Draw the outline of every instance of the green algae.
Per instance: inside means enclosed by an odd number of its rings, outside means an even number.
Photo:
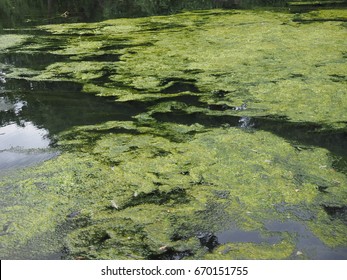
[[[318,186],[324,182],[329,185],[329,191],[322,196],[326,199],[330,198],[340,205],[346,205],[345,176],[327,168],[322,169],[321,166],[329,166],[330,159],[325,149],[299,152],[289,144],[265,132],[248,133],[238,129],[221,129],[199,133],[187,142],[180,143],[172,142],[161,136],[154,136],[156,131],[138,135],[120,134],[108,135],[97,141],[92,153],[97,158],[108,164],[112,174],[122,181],[122,191],[112,199],[107,208],[93,216],[94,222],[106,231],[111,225],[114,234],[114,226],[121,227],[117,230],[121,232],[128,230],[120,226],[127,218],[141,227],[142,233],[125,234],[130,240],[142,237],[141,245],[148,249],[141,257],[133,252],[127,257],[148,258],[154,255],[158,257],[165,252],[159,250],[164,247],[177,252],[187,251],[196,258],[208,258],[206,250],[202,250],[196,237],[197,233],[203,231],[215,232],[233,224],[246,230],[263,230],[263,223],[268,219],[291,220],[299,220],[306,219],[311,231],[330,246],[343,246],[346,242],[344,233],[346,226],[339,222],[329,220],[321,206],[322,198]],[[280,246],[282,251],[275,246],[270,250],[256,244],[254,250],[244,251],[241,255],[225,256],[229,258],[271,258],[271,252],[276,251],[276,258],[288,258],[293,252],[294,241],[290,237]],[[117,242],[117,235],[110,234],[106,241],[101,242],[100,254],[109,253],[109,247],[105,244]],[[278,211],[276,206],[282,203],[295,206],[298,212]],[[334,242],[327,240],[327,234],[320,231],[327,226],[334,231]],[[94,238],[87,234],[88,228],[79,230],[88,243],[94,242]],[[73,246],[73,250],[83,257],[90,257],[85,249]],[[122,240],[118,253],[125,257],[121,250],[130,250]],[[309,208],[311,212],[310,217],[303,219],[305,208]],[[330,193],[330,189],[339,192],[338,198]],[[315,166],[308,171],[306,166],[311,165],[315,161]],[[215,195],[222,192],[228,192],[227,196]]]
[[[329,246],[345,246],[346,225],[336,220],[331,220],[321,205],[326,201],[332,200],[337,205],[346,205],[346,177],[332,169],[328,151],[321,149],[299,151],[288,143],[270,133],[258,131],[251,133],[237,128],[207,129],[180,126],[182,135],[198,129],[198,134],[187,136],[186,141],[175,142],[164,136],[160,129],[139,126],[137,133],[110,133],[94,139],[94,144],[82,153],[76,151],[72,154],[67,153],[32,170],[24,171],[23,179],[10,178],[20,195],[23,204],[20,208],[9,205],[4,212],[4,221],[14,220],[13,215],[21,215],[21,227],[25,227],[31,234],[19,235],[20,229],[14,228],[11,239],[6,239],[7,249],[24,244],[42,231],[47,231],[71,220],[78,226],[71,226],[64,231],[65,241],[59,246],[67,246],[71,258],[123,259],[163,258],[166,252],[184,253],[192,258],[288,258],[293,252],[295,245],[291,235],[283,235],[283,242],[273,246],[245,244],[219,246],[214,256],[201,246],[197,237],[198,232],[217,232],[233,225],[244,230],[260,230],[265,232],[264,223],[269,220],[303,220],[305,208],[310,210],[310,217],[304,219],[312,232]],[[131,122],[111,122],[97,128],[107,130],[113,127],[122,127],[130,131],[135,129]],[[277,205],[283,204],[295,207],[297,211],[284,210],[278,211]],[[66,218],[73,209],[80,213],[71,219]],[[233,247],[228,254],[219,254],[226,246]],[[321,193],[317,187],[326,183],[326,192]],[[85,131],[94,131],[98,126],[84,127]],[[329,231],[334,231],[334,238],[329,240]],[[76,143],[63,142],[67,147]],[[27,211],[34,204],[34,211]],[[51,223],[43,223],[48,218]],[[39,195],[40,203],[35,202]]]
[[[60,81],[65,79],[68,80],[77,80],[81,81],[95,79],[102,77],[103,73],[102,68],[105,64],[105,63],[93,62],[84,62],[82,63],[78,62],[60,63],[56,63],[51,65],[47,67],[48,72],[37,76],[36,79],[41,80],[56,80],[58,76]],[[90,69],[98,69],[95,72]]]
[[[5,34],[7,35],[0,35],[0,50],[3,51],[12,47],[14,47],[22,43],[29,38],[30,38],[30,36],[22,35],[17,35],[11,34],[13,35],[9,35]]]
[[[273,233],[264,226],[269,220],[302,222],[328,248],[347,247],[345,218],[330,213],[329,209],[344,209],[347,204],[347,175],[334,169],[332,157],[328,150],[319,147],[301,148],[269,132],[225,126],[209,127],[199,123],[186,124],[158,120],[158,114],[178,113],[187,118],[195,113],[207,116],[231,117],[279,115],[293,122],[308,122],[328,128],[346,129],[346,86],[345,27],[338,22],[299,24],[291,14],[242,11],[205,11],[162,17],[111,20],[99,23],[51,25],[40,28],[64,39],[58,49],[49,50],[52,54],[69,57],[67,62],[56,62],[39,71],[15,67],[6,74],[11,78],[25,77],[33,81],[65,80],[81,83],[85,92],[102,96],[113,96],[117,102],[151,102],[144,112],[133,117],[132,121],[114,121],[86,126],[77,126],[58,135],[58,146],[65,151],[58,157],[39,166],[6,176],[0,182],[2,211],[1,216],[0,255],[5,258],[27,257],[34,246],[46,256],[66,248],[66,258],[81,259],[163,259],[178,257],[196,259],[292,259],[296,249],[295,233]],[[215,244],[215,248],[208,248],[199,235],[226,230],[232,227],[247,231],[256,230],[265,235],[278,234],[282,240],[275,244],[233,243]],[[21,46],[19,41],[4,48],[16,46],[23,51],[42,51],[43,42]],[[117,55],[115,61],[91,60],[94,56]],[[247,103],[247,110],[235,110],[243,103]],[[220,106],[224,110],[212,110],[213,106]]]
[[[347,19],[347,13],[345,9],[333,10],[335,9],[327,9],[325,10],[319,10],[297,15],[296,20],[309,21],[346,21]]]
[[[278,244],[271,245],[246,243],[242,244],[226,244],[221,246],[212,254],[207,254],[206,259],[216,260],[231,259],[260,259],[265,260],[282,259],[286,259],[290,258],[294,251],[296,247],[292,243],[284,241]],[[245,252],[249,252],[246,255]]]

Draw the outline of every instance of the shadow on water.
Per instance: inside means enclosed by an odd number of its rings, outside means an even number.
[[[29,68],[33,70],[41,70],[45,69],[49,65],[58,62],[63,62],[67,60],[67,58],[63,56],[59,56],[46,52],[41,52],[23,53],[15,52],[3,54],[0,54],[0,61],[7,65],[14,65],[20,68]],[[35,63],[32,62],[35,61]]]

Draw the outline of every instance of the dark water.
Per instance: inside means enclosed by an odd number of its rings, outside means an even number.
[[[237,8],[250,9],[255,8],[280,9],[296,13],[299,12],[304,12],[324,7],[343,8],[347,6],[347,1],[331,1],[327,0],[317,1],[311,1],[311,4],[303,5],[288,4],[288,2],[296,2],[285,0],[205,0],[159,0],[155,1],[151,0],[29,0],[2,0],[0,3],[0,27],[9,28],[13,28],[43,24],[73,22],[88,22],[104,20],[109,18],[132,17],[142,17],[156,15],[166,15],[176,13],[185,10],[212,9],[216,8],[229,9]]]
[[[188,0],[184,1],[176,0],[159,0],[155,1],[151,0],[59,0],[15,0],[13,1],[5,0],[0,1],[0,26],[7,28],[30,26],[37,24],[62,23],[65,22],[77,22],[81,21],[86,22],[105,20],[110,18],[131,17],[140,17],[156,15],[164,15],[176,13],[182,10],[192,10],[203,9],[224,8],[228,9],[233,8],[249,8],[262,6],[281,7],[286,7],[286,0],[269,1],[267,0]]]

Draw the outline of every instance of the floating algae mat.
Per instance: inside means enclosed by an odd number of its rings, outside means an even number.
[[[346,13],[342,9],[295,15],[262,11],[214,10],[144,18],[108,20],[103,22],[37,26],[35,35],[0,35],[5,42],[0,60],[4,88],[7,81],[37,83],[72,83],[80,85],[69,94],[92,96],[99,100],[96,108],[94,98],[83,111],[103,111],[101,102],[119,112],[104,118],[98,116],[94,122],[72,121],[55,129],[52,123],[46,128],[55,140],[54,145],[60,152],[59,156],[33,167],[7,172],[0,180],[0,254],[1,258],[137,259],[347,259],[347,177],[346,173],[347,121],[347,52]],[[40,65],[28,62],[28,57],[34,60],[41,56],[45,58]],[[30,105],[30,100],[23,95],[22,99]],[[50,90],[39,93],[50,95]]]

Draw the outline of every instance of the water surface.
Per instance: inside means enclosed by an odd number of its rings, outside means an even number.
[[[346,259],[347,183],[346,172],[347,144],[345,27],[343,10],[326,10],[295,15],[281,12],[233,10],[210,10],[147,18],[127,18],[89,23],[61,24],[38,26],[29,29],[6,30],[6,35],[0,35],[0,146],[1,237],[0,257],[5,258],[130,259]]]

